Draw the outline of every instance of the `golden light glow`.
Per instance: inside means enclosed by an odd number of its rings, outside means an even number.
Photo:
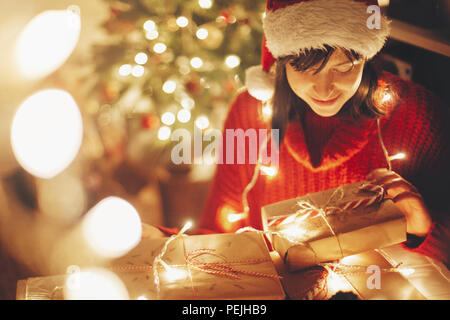
[[[276,167],[272,166],[261,166],[260,170],[264,173],[262,174],[268,175],[269,177],[273,177],[278,174],[278,169]]]
[[[101,268],[89,268],[73,273],[66,278],[66,282],[64,288],[64,296],[65,300],[129,300],[129,295],[126,287],[118,276],[112,272]]]
[[[159,34],[157,30],[150,30],[152,31],[147,31],[145,34],[146,39],[150,40],[154,40],[158,38]]]
[[[163,126],[159,128],[158,133],[158,139],[162,141],[169,139],[171,134],[171,130],[170,128],[166,126]]]
[[[208,37],[208,33],[207,29],[203,28],[201,28],[197,30],[196,34],[197,38],[203,40],[207,38]]]
[[[144,23],[143,28],[148,32],[156,30],[156,23],[152,20],[148,20]]]
[[[183,28],[187,26],[189,24],[189,20],[185,17],[183,16],[181,16],[177,18],[176,23],[179,27]]]
[[[139,214],[131,204],[121,198],[115,197],[108,197],[101,201],[91,209],[85,216],[82,222],[82,227],[83,235],[95,253],[101,256],[109,258],[114,258],[122,256],[134,247],[141,240],[142,227]]]
[[[82,118],[76,103],[70,94],[63,90],[47,89],[36,93],[29,97],[19,108],[14,117],[11,130],[11,143],[14,154],[21,166],[30,173],[38,177],[48,179],[54,177],[68,167],[77,154],[82,142],[83,130]]]
[[[141,65],[145,64],[148,60],[148,58],[147,54],[143,52],[139,52],[135,57],[135,61],[137,64],[141,64]]]
[[[399,153],[397,154],[390,157],[389,156],[389,160],[404,159],[406,158],[406,155],[403,153]]]
[[[45,11],[33,18],[25,27],[21,33],[16,44],[15,55],[18,65],[20,73],[29,78],[38,78],[43,77],[51,73],[60,67],[67,59],[75,48],[79,38],[81,27],[81,23],[78,6],[72,6],[65,10],[57,10]]]
[[[145,71],[144,67],[140,65],[137,65],[133,67],[132,70],[131,74],[135,77],[141,77],[143,76]]]
[[[408,276],[414,273],[415,271],[415,269],[411,268],[400,268],[398,271],[404,276]]]
[[[195,105],[195,101],[193,99],[189,97],[186,97],[182,99],[181,102],[182,107],[189,110],[193,109]]]
[[[166,125],[172,125],[175,121],[175,115],[171,112],[165,112],[161,117],[161,122]]]
[[[208,128],[210,124],[209,119],[205,116],[199,116],[195,121],[195,125],[200,129],[202,130]]]
[[[200,7],[204,9],[208,9],[212,7],[212,0],[199,0],[198,2]]]
[[[191,59],[190,63],[193,68],[197,69],[202,67],[203,65],[203,61],[202,59],[198,57],[195,57]]]
[[[180,231],[179,233],[182,234],[191,228],[192,228],[193,224],[192,221],[189,220],[189,222],[188,220]]]
[[[164,43],[158,42],[160,43],[156,43],[153,48],[154,52],[155,52],[159,54],[160,54],[166,51],[167,47]]]
[[[129,64],[125,64],[120,67],[118,73],[119,71],[119,75],[123,76],[127,76],[131,74],[132,70],[132,66]]]
[[[177,113],[177,119],[182,123],[186,123],[190,120],[191,116],[191,112],[189,110],[183,109]]]
[[[163,85],[162,89],[164,92],[169,94],[173,93],[176,89],[177,85],[175,81],[171,80],[167,80]]]
[[[245,218],[247,216],[243,213],[230,213],[227,218],[230,223],[232,223],[236,222]]]
[[[230,55],[226,57],[225,62],[226,66],[231,69],[236,67],[240,65],[240,63],[241,59],[238,56],[234,55]]]
[[[383,103],[391,100],[392,98],[391,94],[389,93],[385,93],[382,99],[382,101]]]

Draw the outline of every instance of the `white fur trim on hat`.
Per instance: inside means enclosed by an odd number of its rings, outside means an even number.
[[[250,95],[257,99],[261,101],[268,101],[272,96],[274,92],[274,80],[270,72],[266,72],[263,70],[261,65],[248,68],[245,73],[245,84]]]
[[[327,45],[334,47],[340,47],[348,49],[352,49],[366,58],[370,59],[381,50],[389,34],[389,20],[382,14],[380,20],[380,28],[370,29],[367,22],[373,13],[368,12],[368,7],[365,3],[351,0],[315,0],[311,1],[305,1],[272,11],[268,11],[263,21],[263,27],[267,42],[267,47],[274,57],[278,58],[288,55],[296,55],[307,49],[320,49]]]

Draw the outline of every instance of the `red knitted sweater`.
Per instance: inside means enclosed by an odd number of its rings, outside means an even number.
[[[364,180],[369,172],[377,168],[386,168],[387,164],[378,138],[376,119],[362,119],[355,124],[348,120],[335,117],[323,118],[311,111],[304,116],[302,121],[290,122],[279,150],[279,170],[275,177],[260,175],[255,185],[248,195],[249,215],[244,223],[231,223],[226,218],[227,213],[243,213],[242,192],[253,176],[255,164],[222,164],[218,165],[200,223],[201,229],[196,232],[231,232],[246,225],[258,228],[262,228],[261,207],[268,204]],[[424,239],[418,239],[412,236],[404,243],[405,247],[432,257],[447,264],[449,263],[450,225],[450,208],[447,199],[449,195],[449,133],[446,127],[448,117],[446,108],[438,103],[437,99],[428,91],[418,85],[406,81],[384,72],[379,78],[379,91],[389,87],[393,98],[391,102],[378,104],[387,114],[381,118],[381,131],[386,148],[390,155],[402,152],[408,155],[406,159],[392,161],[392,170],[396,172],[417,187],[425,201],[433,220],[432,230]],[[269,128],[270,124],[263,120],[260,102],[249,95],[247,91],[240,92],[233,102],[224,125],[224,129]]]

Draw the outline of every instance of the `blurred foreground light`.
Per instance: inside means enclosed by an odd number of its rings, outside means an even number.
[[[407,156],[403,153],[398,153],[394,155],[389,157],[389,161],[390,160],[405,159],[406,157]]]
[[[264,172],[262,173],[271,177],[274,177],[278,172],[277,168],[273,166],[261,166],[261,171]]]
[[[200,116],[196,119],[195,124],[198,128],[202,130],[207,128],[210,124],[209,119],[205,116]]]
[[[208,9],[212,7],[212,0],[199,0],[198,2],[201,8],[206,9]]]
[[[66,279],[64,290],[64,296],[65,300],[129,300],[129,295],[125,285],[116,274],[108,270],[100,268],[89,268],[70,274]]]
[[[131,74],[132,70],[132,66],[129,64],[123,64],[119,69],[119,75],[123,76],[127,76]]]
[[[114,258],[122,256],[138,244],[141,238],[142,228],[140,218],[138,213],[132,205],[123,199],[116,197],[108,197],[101,201],[90,210],[83,219],[82,225],[83,235],[91,247],[98,255],[109,258]]]
[[[29,78],[38,78],[43,77],[51,73],[60,67],[67,59],[75,48],[79,38],[81,26],[81,23],[78,6],[72,6],[65,10],[57,10],[45,11],[33,18],[25,27],[21,33],[16,44],[15,53],[20,73]]]
[[[166,51],[167,47],[164,43],[159,42],[154,45],[153,49],[156,53],[160,54]]]
[[[152,20],[147,20],[143,25],[143,27],[147,32],[156,30],[156,23]]]
[[[181,16],[177,18],[176,23],[179,27],[183,28],[187,26],[189,24],[189,20],[185,17],[183,16]]]
[[[177,85],[175,81],[171,80],[167,80],[163,85],[164,86],[162,88],[164,92],[169,94],[173,93],[176,89]]]
[[[231,69],[236,67],[239,66],[240,62],[241,61],[239,57],[235,55],[230,55],[226,57],[225,62],[226,66]]]
[[[148,60],[148,58],[147,54],[143,52],[139,52],[135,57],[135,61],[137,64],[141,64],[141,65],[145,64]]]
[[[166,125],[172,125],[175,121],[175,115],[171,112],[165,112],[161,117],[161,122]]]
[[[143,76],[145,72],[145,68],[143,66],[139,65],[134,65],[136,66],[133,66],[131,74],[135,77],[141,77]]]
[[[82,118],[76,103],[70,94],[64,91],[55,89],[47,89],[34,94],[27,99],[19,108],[14,117],[11,130],[11,143],[15,157],[23,168],[35,176],[47,179],[54,177],[68,167],[77,154],[82,142],[83,130]]]
[[[197,30],[196,34],[197,38],[203,40],[207,38],[208,36],[208,30],[204,28],[201,28]]]
[[[198,57],[195,57],[191,59],[190,63],[193,68],[197,69],[202,67],[203,65],[203,61],[202,59]]]

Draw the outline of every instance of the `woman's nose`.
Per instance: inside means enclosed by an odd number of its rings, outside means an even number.
[[[315,80],[313,87],[318,99],[325,100],[328,98],[330,98],[333,93],[334,88],[332,75],[327,73],[323,74],[318,74],[316,79]]]

